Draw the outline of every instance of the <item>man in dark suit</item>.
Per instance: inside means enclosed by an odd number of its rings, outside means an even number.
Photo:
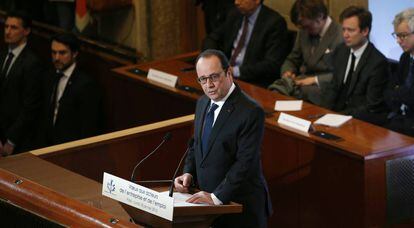
[[[326,91],[323,91],[323,106],[338,112],[360,118],[370,113],[377,113],[385,110],[385,106],[383,92],[385,88],[388,75],[388,66],[386,58],[380,53],[368,39],[371,27],[372,19],[371,13],[365,9],[360,7],[351,6],[343,11],[340,16],[340,20],[342,23],[344,43],[338,47],[333,54],[333,66],[334,68],[333,79],[327,87]]]
[[[194,143],[191,147],[187,157],[183,175],[175,179],[175,188],[181,192],[188,192],[191,183],[195,182],[201,191],[195,194],[187,201],[192,203],[225,204],[231,201],[243,204],[243,213],[236,215],[228,215],[218,218],[212,226],[217,227],[265,227],[267,218],[271,212],[271,204],[265,179],[262,173],[260,149],[264,127],[264,111],[258,104],[244,93],[237,85],[233,83],[232,70],[228,63],[226,56],[222,52],[215,50],[205,50],[197,59],[196,69],[199,81],[205,93],[197,102],[195,118]]]
[[[404,52],[400,58],[397,70],[390,78],[388,87],[385,94],[387,105],[391,111],[386,116],[385,127],[407,135],[414,136],[414,62],[413,58],[414,54],[414,9],[410,8],[403,11],[396,15],[393,22],[394,28],[394,36]]]
[[[75,35],[69,34],[62,34],[55,36],[52,40],[51,47],[53,63],[55,67],[54,71],[49,74],[44,83],[43,104],[44,102],[43,115],[42,131],[39,135],[41,136],[41,146],[49,146],[79,139],[99,134],[101,130],[101,123],[102,111],[101,107],[102,101],[100,91],[97,84],[94,80],[79,69],[76,60],[79,54],[79,42]]]
[[[42,72],[42,65],[34,54],[27,45],[27,39],[31,31],[31,20],[24,12],[13,12],[8,15],[5,22],[4,38],[7,48],[0,53],[0,151],[1,156],[5,156],[30,149],[33,145],[33,135],[35,118],[40,104],[40,90],[39,83]]]
[[[287,91],[293,91],[289,95],[312,102],[317,105],[320,105],[321,101],[320,93],[332,79],[332,67],[330,63],[330,58],[332,53],[335,49],[342,41],[341,29],[340,25],[333,20],[328,14],[327,8],[323,0],[296,0],[291,9],[291,20],[299,29],[293,49],[284,62],[280,71],[282,79],[288,81],[293,80],[292,84],[297,86]],[[278,88],[281,80],[277,80],[268,88],[272,90],[278,90],[281,92]]]
[[[230,60],[230,64],[233,70],[233,77],[261,86],[265,87],[275,80],[275,76],[289,51],[287,37],[287,29],[286,22],[283,17],[273,10],[262,4],[262,0],[236,0],[234,5],[238,8],[230,12],[222,26],[211,33],[205,38],[203,49],[218,49],[223,51]]]

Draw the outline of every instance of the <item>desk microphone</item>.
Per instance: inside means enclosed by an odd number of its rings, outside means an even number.
[[[165,142],[171,139],[172,135],[170,132],[167,132],[163,138],[163,139],[159,145],[150,153],[141,160],[138,163],[134,168],[131,175],[131,182],[135,182],[135,174],[136,170],[141,164],[142,163],[148,158],[154,154]]]
[[[188,142],[188,146],[179,163],[176,169],[172,179],[171,182],[169,190],[169,197],[172,197],[173,195],[174,181],[178,172],[179,168],[180,168],[181,164],[186,156],[190,149],[193,145],[194,141],[194,138],[191,138]]]

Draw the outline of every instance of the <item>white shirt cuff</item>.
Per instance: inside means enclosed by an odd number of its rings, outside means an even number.
[[[219,200],[214,194],[215,193],[211,193],[211,197],[213,201],[214,205],[222,205],[223,204],[222,201]]]
[[[319,87],[319,83],[318,76],[315,75],[315,81],[317,86]]]

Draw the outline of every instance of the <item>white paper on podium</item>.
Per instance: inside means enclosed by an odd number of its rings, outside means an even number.
[[[337,114],[327,114],[325,115],[314,122],[314,124],[324,125],[327,126],[334,127],[338,127],[340,126],[351,119],[352,119],[352,116],[349,116]]]
[[[196,206],[206,206],[209,204],[202,203],[204,204],[199,204],[189,203],[185,201],[190,198],[192,195],[188,193],[173,192],[174,203],[174,207],[179,207]],[[159,192],[164,195],[168,195],[169,193],[169,191],[165,191],[163,192]]]
[[[302,108],[303,101],[301,100],[290,100],[286,101],[285,100],[281,101],[276,101],[275,106],[275,111],[300,111]]]

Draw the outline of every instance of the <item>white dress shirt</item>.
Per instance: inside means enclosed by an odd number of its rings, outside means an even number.
[[[365,50],[368,45],[368,41],[366,41],[366,43],[362,46],[356,50],[351,49],[351,52],[348,59],[347,67],[346,69],[344,78],[343,83],[345,83],[349,72],[351,63],[352,55],[353,53],[355,56],[355,60],[353,72],[356,69],[359,62],[361,58],[361,57]]]
[[[65,71],[61,72],[63,73],[63,75],[59,81],[57,88],[56,95],[53,123],[55,123],[59,108],[59,102],[64,92],[70,78],[76,66],[76,63],[73,63],[72,65],[68,67]]]

